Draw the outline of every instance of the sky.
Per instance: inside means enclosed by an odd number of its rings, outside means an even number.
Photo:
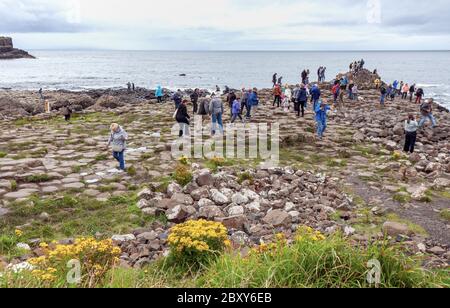
[[[12,36],[16,47],[30,50],[37,49],[103,49],[126,50],[450,50],[450,0],[425,1],[421,0],[233,0],[39,0],[0,0],[0,35]]]

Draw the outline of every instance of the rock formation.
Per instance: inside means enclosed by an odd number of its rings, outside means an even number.
[[[16,48],[14,48],[12,40],[12,38],[8,37],[0,37],[0,60],[11,59],[29,58],[34,59],[35,57],[31,55],[27,52]]]

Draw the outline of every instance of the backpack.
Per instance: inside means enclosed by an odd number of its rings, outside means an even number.
[[[339,85],[338,84],[336,85],[332,88],[332,92],[333,94],[337,94],[339,89]]]

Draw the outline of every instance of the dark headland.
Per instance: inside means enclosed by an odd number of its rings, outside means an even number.
[[[23,50],[15,48],[14,49],[12,38],[8,37],[1,37],[0,35],[0,60],[19,59],[23,58],[27,58],[34,59],[35,57],[31,55],[27,52]]]

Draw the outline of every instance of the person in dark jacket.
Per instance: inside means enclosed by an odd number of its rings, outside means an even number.
[[[233,92],[235,91],[231,91],[228,95],[227,98],[227,102],[230,109],[230,113],[232,114],[233,105],[235,100],[236,100],[237,97],[235,93]]]
[[[173,100],[175,104],[175,108],[178,109],[182,102],[183,96],[182,92],[180,91],[182,90],[177,90],[177,91],[172,97]]]
[[[280,107],[281,101],[282,90],[280,85],[278,84],[274,87],[273,91],[274,99],[273,106],[277,105],[277,107]]]
[[[195,89],[193,93],[192,93],[190,97],[193,105],[193,114],[197,114],[198,110],[198,102],[200,95],[200,91],[199,89]]]
[[[320,89],[318,85],[314,85],[310,91],[311,97],[311,101],[313,105],[313,110],[317,109],[316,108],[316,103],[320,100],[321,94],[321,93]]]
[[[242,88],[241,95],[241,110],[240,114],[242,115],[245,107],[246,109],[247,107],[247,103],[249,95],[251,91],[249,92],[244,88]]]
[[[386,96],[388,92],[387,91],[385,87],[383,85],[380,90],[380,95],[381,93],[380,99],[380,103],[382,107],[384,107],[385,101]]]
[[[415,87],[416,89],[416,85],[414,84],[412,85],[411,86],[409,90],[410,98],[410,102],[412,102],[414,94],[416,90]]]
[[[277,79],[277,74],[276,72],[273,76],[272,83],[273,83],[273,87],[275,87],[277,83],[278,77]]]
[[[416,94],[416,104],[421,104],[422,99],[424,95],[424,92],[422,88],[418,88],[420,89],[417,89],[415,96]]]
[[[184,135],[189,136],[189,127],[190,123],[189,121],[190,117],[188,113],[187,114],[187,109],[186,105],[187,101],[183,100],[179,106],[178,109],[176,116],[176,121],[179,123],[180,127],[179,137],[183,137]]]
[[[306,102],[307,104],[307,92],[304,84],[302,84],[300,89],[298,92],[296,99],[297,108],[296,109],[297,113],[297,117],[300,117],[300,112],[302,113],[302,117],[304,117]]]

